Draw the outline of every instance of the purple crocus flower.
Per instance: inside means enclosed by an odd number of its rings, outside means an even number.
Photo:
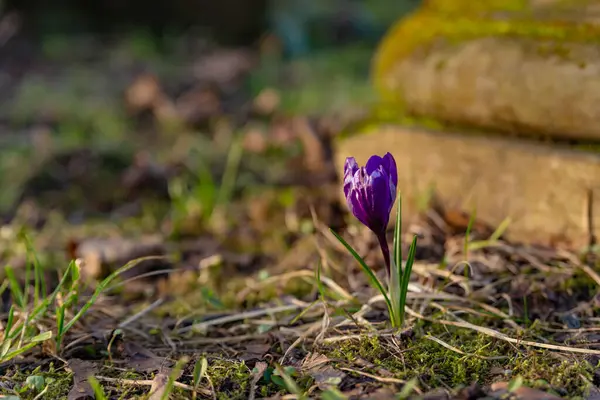
[[[388,274],[390,273],[390,254],[385,234],[389,221],[391,211],[396,198],[398,179],[396,161],[389,152],[382,157],[375,155],[369,159],[364,167],[359,167],[354,157],[348,157],[345,162],[344,171],[344,191],[348,207],[356,218],[374,232],[378,240],[383,253]]]

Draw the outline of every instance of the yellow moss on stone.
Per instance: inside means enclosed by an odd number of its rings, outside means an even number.
[[[382,40],[373,58],[372,73],[372,79],[384,102],[394,104],[401,104],[401,93],[393,90],[390,80],[392,76],[395,65],[418,49],[426,48],[437,40],[442,39],[458,43],[463,41],[486,37],[504,37],[508,36],[532,38],[552,42],[593,42],[600,43],[600,26],[581,23],[577,24],[556,20],[536,20],[531,18],[525,13],[519,16],[514,16],[504,19],[494,19],[488,16],[463,16],[449,12],[441,12],[429,5],[419,9],[407,17],[397,22]]]
[[[461,15],[470,14],[479,14],[488,12],[507,11],[522,11],[527,9],[530,4],[530,0],[488,0],[484,1],[462,0],[429,0],[425,2],[425,7],[431,10],[438,12],[450,14],[456,14],[460,13]]]

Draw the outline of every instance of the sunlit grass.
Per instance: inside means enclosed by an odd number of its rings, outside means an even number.
[[[27,237],[22,236],[27,246],[29,261],[26,265],[24,273],[25,284],[21,284],[14,270],[9,265],[4,268],[6,277],[1,287],[5,290],[10,290],[10,297],[12,301],[5,323],[1,331],[2,339],[0,343],[0,363],[11,360],[42,344],[47,341],[52,341],[55,355],[59,356],[62,352],[62,346],[66,335],[80,319],[84,317],[100,296],[118,276],[134,267],[149,257],[133,260],[112,273],[97,285],[92,294],[84,302],[79,301],[85,294],[81,279],[79,266],[73,259],[63,272],[58,284],[49,295],[45,295],[46,289],[43,268],[37,260],[37,256]],[[34,285],[28,284],[32,277]]]

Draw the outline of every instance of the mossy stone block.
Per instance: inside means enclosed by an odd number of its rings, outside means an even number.
[[[399,106],[413,115],[431,117],[453,123],[494,130],[572,139],[600,140],[600,90],[600,1],[542,2],[532,0],[523,6],[525,11],[509,11],[453,12],[451,7],[427,5],[397,24],[382,41],[374,59],[373,77],[376,85],[385,101]]]
[[[369,156],[390,151],[397,160],[399,175],[399,189],[402,193],[404,213],[406,217],[414,216],[419,210],[419,205],[432,188],[444,207],[469,213],[476,209],[478,220],[495,228],[507,218],[512,219],[506,234],[508,239],[529,243],[547,244],[561,242],[577,247],[587,245],[591,234],[600,235],[600,154],[545,144],[501,137],[491,137],[444,132],[390,125],[383,125],[363,133],[348,136],[336,142],[336,167],[342,171],[345,157],[354,156],[360,164],[364,164]]]

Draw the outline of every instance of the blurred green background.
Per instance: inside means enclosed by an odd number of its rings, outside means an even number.
[[[149,151],[157,161],[167,163],[178,157],[189,158],[193,147],[209,166],[226,156],[215,138],[225,119],[233,131],[276,121],[278,116],[350,113],[366,108],[376,99],[368,76],[371,57],[378,42],[392,23],[418,6],[418,0],[223,0],[216,2],[205,0],[148,1],[136,0],[101,0],[90,2],[71,0],[2,0],[0,4],[0,188],[0,209],[5,218],[11,217],[27,195],[43,200],[40,191],[63,192],[73,184],[73,178],[56,155],[86,149],[123,155],[126,164],[141,151]],[[78,204],[82,197],[93,197],[85,188],[97,188],[99,192],[115,192],[92,181],[68,204]],[[99,182],[111,182],[101,171],[106,162],[98,161],[103,167],[89,166],[89,170],[98,172],[81,179],[88,181],[97,175]],[[256,118],[257,100],[262,109]],[[178,149],[188,146],[184,156]]]

